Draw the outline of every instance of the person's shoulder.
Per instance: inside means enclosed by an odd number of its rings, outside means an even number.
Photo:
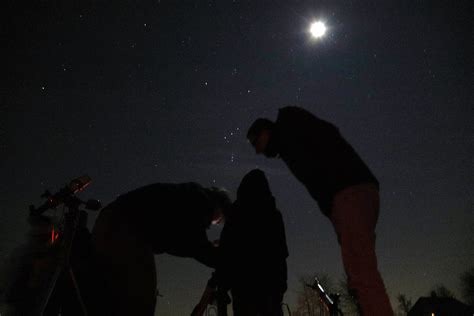
[[[117,205],[121,205],[126,207],[132,205],[145,205],[151,203],[149,202],[157,199],[164,200],[162,199],[170,195],[170,190],[173,185],[164,183],[152,183],[134,189],[125,193],[120,194],[115,200],[114,203]]]
[[[131,190],[127,192],[120,195],[119,197],[123,197],[131,195],[133,195],[145,192],[155,191],[159,190],[164,186],[166,186],[166,184],[160,183],[150,183]]]
[[[184,196],[188,199],[194,201],[194,203],[202,204],[206,204],[210,203],[209,201],[209,197],[204,187],[198,183],[194,182],[187,182],[185,183],[181,183],[177,185],[177,191],[178,191],[180,195]]]
[[[307,110],[303,108],[295,106],[288,106],[280,109],[278,117],[277,122],[279,126],[284,126],[302,129],[313,129],[324,130],[328,132],[333,131],[337,132],[337,127],[333,124],[319,117]]]
[[[205,195],[204,189],[200,184],[193,182],[186,183],[153,183],[143,186],[121,195],[121,197],[138,196],[159,196],[171,198],[182,195],[183,193],[194,194],[200,194]]]
[[[287,133],[296,133],[313,129],[319,126],[322,120],[317,117],[307,110],[300,107],[294,106],[288,106],[280,109],[278,115],[276,123],[278,129]]]
[[[273,213],[272,211],[272,216],[275,220],[279,222],[283,222],[283,215],[279,209],[278,208],[274,208]]]
[[[198,183],[194,182],[187,182],[183,183],[177,184],[179,185],[177,186],[185,190],[196,191],[204,192],[204,187]]]
[[[181,196],[186,199],[188,203],[194,204],[194,206],[198,208],[201,207],[208,208],[212,206],[212,202],[210,197],[208,193],[206,192],[206,188],[200,184],[195,182],[188,182],[179,184],[179,191]]]
[[[279,115],[309,115],[315,117],[315,115],[310,112],[302,107],[290,105],[291,106],[286,106],[279,109]]]
[[[285,106],[279,109],[279,112],[292,112],[304,110],[305,111],[304,109],[298,106],[290,105],[286,106]]]
[[[279,109],[277,121],[296,121],[301,122],[308,121],[320,121],[320,119],[316,116],[307,110],[303,108],[296,106],[287,106]]]

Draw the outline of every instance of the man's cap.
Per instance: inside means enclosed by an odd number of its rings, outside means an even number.
[[[272,128],[274,123],[271,121],[265,118],[257,118],[259,119],[255,120],[248,130],[247,135],[247,139],[252,143],[254,142],[257,137],[263,130],[267,130]]]

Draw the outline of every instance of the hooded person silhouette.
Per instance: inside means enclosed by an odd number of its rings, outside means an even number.
[[[261,170],[255,169],[245,175],[240,184],[237,191],[237,198],[226,217],[226,221],[221,234],[218,265],[213,277],[209,281],[203,298],[195,310],[206,306],[209,302],[204,299],[212,297],[209,293],[213,291],[219,295],[230,290],[232,297],[232,307],[235,316],[244,316],[263,315],[267,316],[281,315],[281,305],[287,286],[287,270],[286,259],[288,255],[284,225],[281,213],[278,211],[265,174]]]

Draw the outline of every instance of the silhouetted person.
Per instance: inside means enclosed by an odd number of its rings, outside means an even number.
[[[341,135],[335,126],[298,107],[285,107],[279,110],[276,122],[261,118],[256,120],[249,129],[246,137],[255,148],[257,154],[263,154],[268,158],[279,157],[284,161],[295,176],[307,189],[312,197],[317,201],[322,212],[329,218],[335,229],[341,246],[343,263],[347,274],[349,287],[353,290],[364,316],[379,316],[394,315],[381,277],[377,267],[377,261],[375,251],[375,228],[379,212],[379,183],[368,167],[345,139]]]
[[[195,183],[172,184],[158,183],[140,188],[120,196],[101,211],[93,230],[93,239],[98,259],[106,281],[106,290],[101,293],[108,301],[109,315],[153,315],[156,301],[156,276],[154,254],[166,253],[177,256],[193,258],[209,267],[216,267],[217,250],[207,238],[206,229],[221,219],[224,209],[230,206],[230,200],[225,192],[214,188],[205,188]]]
[[[226,218],[226,222],[221,234],[219,250],[219,261],[218,268],[209,282],[202,299],[196,310],[201,309],[203,311],[208,302],[209,294],[216,288],[220,295],[230,289],[234,316],[278,316],[282,315],[281,305],[287,286],[287,269],[286,260],[288,253],[283,220],[281,214],[277,209],[265,175],[261,170],[256,169],[249,172],[242,180],[237,192],[237,199]]]

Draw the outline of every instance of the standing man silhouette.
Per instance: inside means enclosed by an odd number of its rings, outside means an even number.
[[[257,154],[264,154],[267,158],[279,157],[284,161],[295,176],[307,189],[310,194],[317,202],[321,210],[330,220],[336,232],[341,247],[343,263],[348,279],[348,285],[358,302],[360,311],[363,316],[392,316],[393,312],[383,281],[377,267],[377,260],[375,250],[375,228],[379,212],[379,183],[373,174],[352,147],[341,135],[336,127],[330,123],[318,118],[302,108],[290,106],[280,109],[275,122],[262,118],[257,119],[248,130],[247,137]]]

